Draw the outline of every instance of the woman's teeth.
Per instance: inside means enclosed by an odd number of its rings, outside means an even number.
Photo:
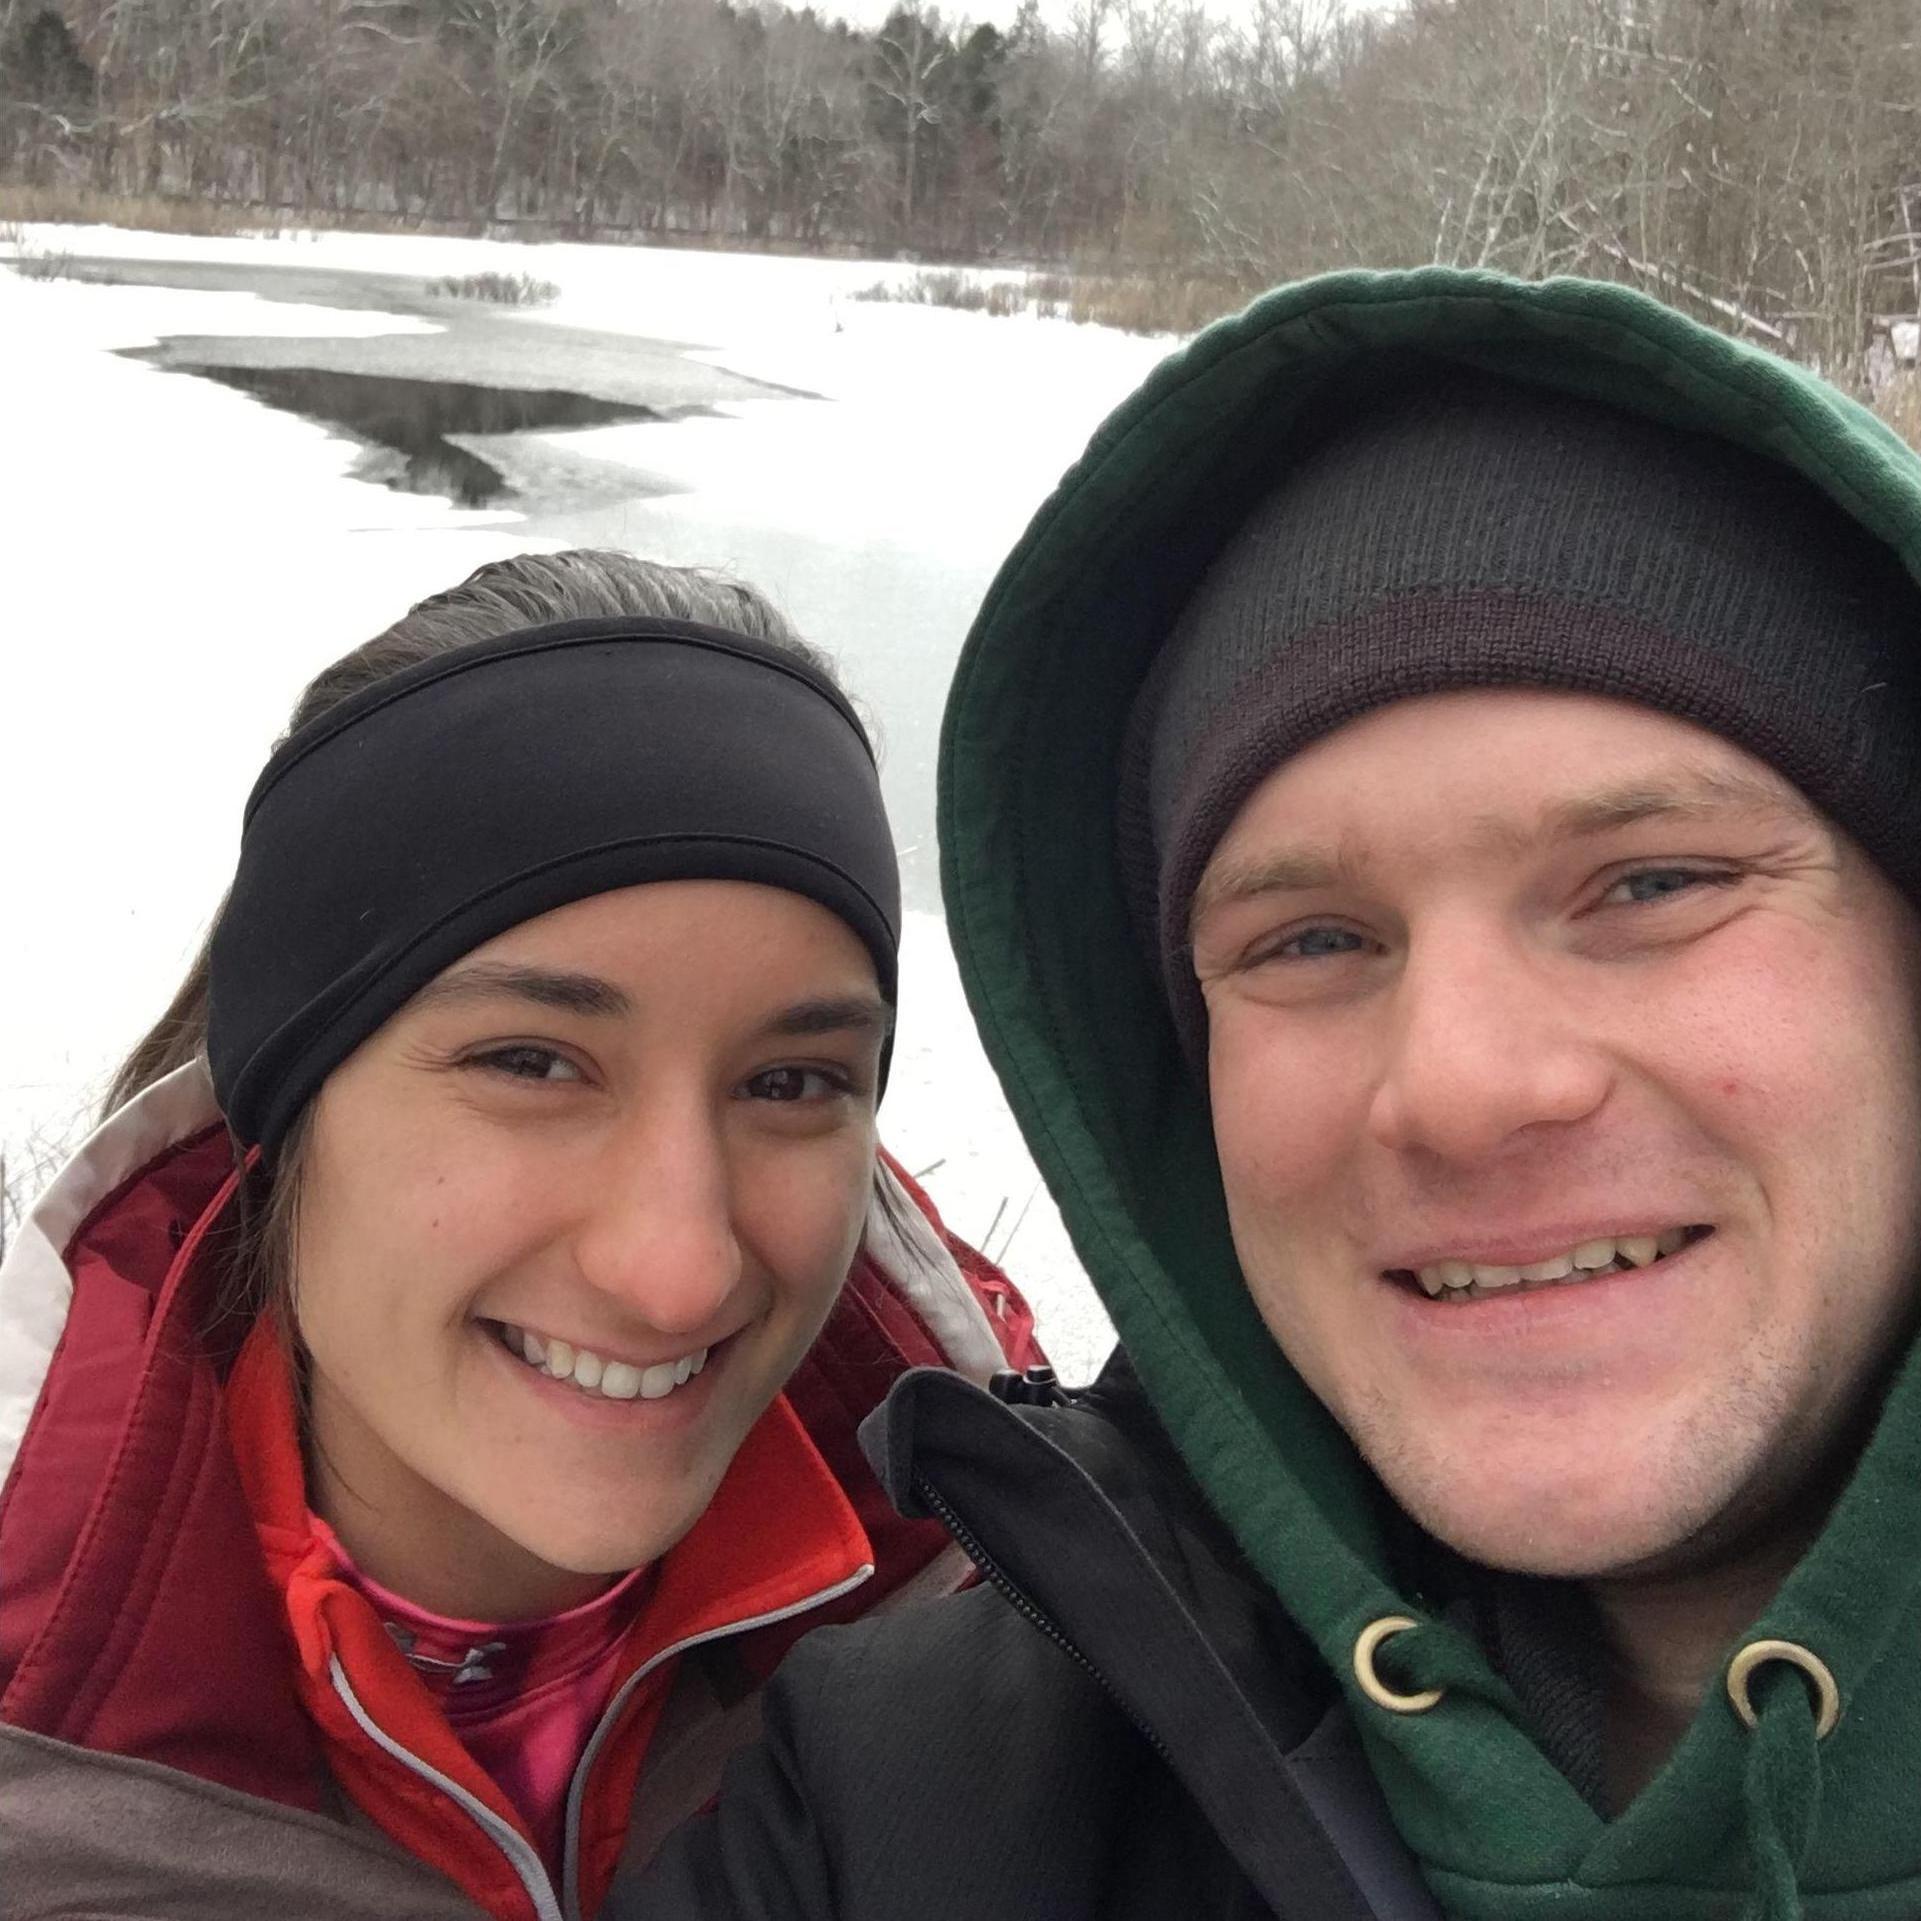
[[[568,1380],[586,1392],[618,1401],[663,1398],[701,1372],[708,1360],[709,1349],[705,1347],[676,1359],[641,1368],[619,1361],[612,1361],[560,1339],[544,1340],[534,1332],[508,1323],[495,1323],[503,1347],[527,1364],[555,1380]]]
[[[1414,1280],[1428,1297],[1458,1302],[1481,1299],[1508,1288],[1576,1283],[1607,1273],[1647,1267],[1707,1234],[1707,1228],[1676,1227],[1659,1234],[1590,1240],[1543,1260],[1522,1266],[1498,1266],[1450,1260],[1423,1267],[1409,1276],[1406,1269],[1395,1272]]]

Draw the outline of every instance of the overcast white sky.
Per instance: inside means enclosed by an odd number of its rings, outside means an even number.
[[[1020,0],[941,0],[936,1],[946,21],[989,22],[1003,28],[1012,23]],[[892,9],[896,0],[812,0],[817,12],[827,17],[842,17],[856,26],[870,28],[879,25]],[[1203,0],[1210,15],[1230,21],[1250,17],[1257,0]],[[1067,27],[1084,0],[1041,0],[1042,17],[1055,26]],[[1347,11],[1380,12],[1393,11],[1402,0],[1328,0]],[[1127,0],[1112,0],[1112,13],[1120,15]],[[806,0],[787,0],[798,8]]]

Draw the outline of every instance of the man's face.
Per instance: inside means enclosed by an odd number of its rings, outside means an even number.
[[[1921,1209],[1916,916],[1858,849],[1767,766],[1706,731],[1641,708],[1584,696],[1490,689],[1404,701],[1354,721],[1286,762],[1252,795],[1215,851],[1194,903],[1194,964],[1206,999],[1214,1122],[1235,1244],[1269,1330],[1406,1510],[1462,1553],[1497,1566],[1572,1577],[1686,1564],[1778,1512],[1844,1439],[1908,1320]]]

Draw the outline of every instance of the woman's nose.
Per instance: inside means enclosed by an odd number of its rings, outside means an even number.
[[[1369,1129],[1378,1142],[1397,1151],[1425,1151],[1450,1162],[1467,1163],[1498,1153],[1529,1128],[1570,1124],[1592,1114],[1604,1102],[1613,1078],[1609,1058],[1578,1003],[1547,977],[1542,961],[1517,943],[1490,936],[1466,938],[1460,932],[1411,951],[1396,990],[1387,1055],[1369,1113]]]
[[[618,1298],[626,1313],[665,1335],[711,1332],[740,1283],[744,1264],[735,1225],[730,1170],[719,1130],[703,1115],[698,1122],[684,1114],[662,1117],[623,1130],[591,1173],[575,1244],[575,1261],[586,1283]]]

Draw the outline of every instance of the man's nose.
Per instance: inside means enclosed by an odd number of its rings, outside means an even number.
[[[742,1277],[742,1254],[735,1226],[731,1170],[721,1130],[704,1106],[681,1102],[676,1108],[637,1117],[609,1140],[588,1177],[575,1239],[575,1261],[586,1283],[618,1299],[626,1313],[665,1335],[711,1332]]]
[[[1396,1151],[1425,1151],[1451,1162],[1469,1162],[1498,1154],[1527,1129],[1575,1123],[1599,1109],[1613,1081],[1610,1059],[1566,982],[1555,979],[1553,962],[1505,932],[1462,926],[1416,942],[1397,983],[1387,1051],[1368,1117],[1375,1140]]]

